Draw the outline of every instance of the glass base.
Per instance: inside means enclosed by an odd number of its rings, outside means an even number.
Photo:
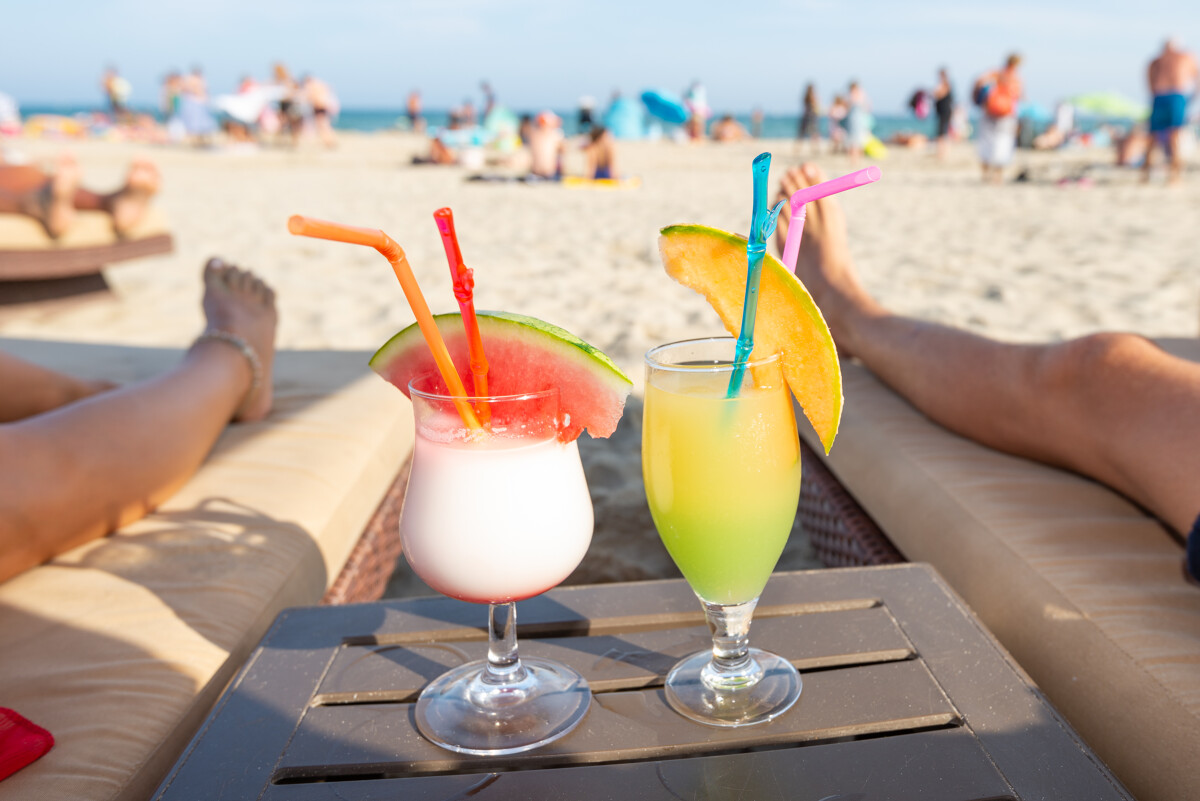
[[[713,680],[714,672],[707,668],[712,660],[712,650],[702,651],[685,658],[674,666],[667,676],[664,689],[669,704],[680,714],[694,721],[712,726],[731,727],[751,725],[772,720],[787,711],[801,695],[802,681],[797,669],[783,657],[751,647],[748,654],[761,670],[753,672],[760,676],[753,682],[723,687]]]
[[[585,679],[569,667],[547,659],[521,658],[524,677],[510,684],[490,684],[484,681],[486,660],[470,662],[441,675],[422,691],[415,708],[416,725],[420,732],[433,743],[454,752],[477,755],[505,755],[531,750],[558,739],[573,729],[585,716],[591,701],[590,689]]]

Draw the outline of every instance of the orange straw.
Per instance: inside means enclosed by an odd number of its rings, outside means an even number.
[[[484,397],[488,396],[487,385],[488,365],[476,317],[473,294],[474,285],[473,271],[465,266],[457,238],[451,208],[445,207],[434,212],[434,218],[442,238],[454,285],[454,293],[461,311],[463,324],[468,340],[471,370],[475,396]],[[489,416],[486,404],[479,409],[485,422]]]
[[[293,234],[372,247],[382,254],[391,264],[433,356],[438,369],[450,392],[463,423],[470,428],[478,430],[481,426],[466,398],[467,394],[454,366],[448,351],[404,253],[398,244],[381,230],[356,227],[294,215],[288,219],[288,231]]]

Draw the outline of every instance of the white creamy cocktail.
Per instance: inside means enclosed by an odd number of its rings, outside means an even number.
[[[418,424],[412,467],[400,529],[404,554],[416,573],[438,593],[477,603],[501,603],[533,597],[561,583],[580,562],[588,549],[593,529],[593,510],[579,456],[577,442],[561,443],[556,437],[494,431],[482,437],[465,433],[457,416],[443,415]]]

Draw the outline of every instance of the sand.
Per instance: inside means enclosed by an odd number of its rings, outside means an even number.
[[[108,269],[111,295],[60,306],[0,307],[0,335],[150,345],[186,345],[200,330],[198,267],[214,253],[255,269],[278,289],[281,348],[373,349],[413,320],[386,262],[367,249],[292,237],[285,232],[288,215],[300,213],[384,229],[403,245],[435,311],[454,310],[449,275],[431,213],[445,204],[454,209],[465,259],[476,272],[478,306],[527,313],[561,325],[608,352],[636,383],[627,413],[613,439],[581,443],[596,510],[597,529],[590,553],[571,581],[630,580],[678,575],[653,531],[641,486],[639,448],[643,352],[664,341],[723,333],[718,320],[702,299],[665,277],[657,255],[657,230],[664,225],[692,221],[744,232],[750,213],[750,159],[763,149],[775,152],[775,175],[801,156],[787,141],[691,146],[657,143],[621,144],[622,169],[643,179],[637,189],[609,190],[467,182],[464,168],[409,166],[410,157],[425,147],[414,135],[345,135],[334,153],[310,145],[295,152],[170,149],[101,142],[72,143],[88,185],[103,190],[117,185],[131,156],[147,155],[159,164],[165,181],[158,202],[172,222],[176,252]],[[898,311],[1012,340],[1059,339],[1111,328],[1155,336],[1195,336],[1200,326],[1200,300],[1195,231],[1200,229],[1200,174],[1191,170],[1182,187],[1141,186],[1136,172],[1112,168],[1109,151],[1017,155],[1030,180],[996,187],[981,185],[972,151],[963,145],[942,165],[924,153],[892,149],[879,184],[844,195],[852,252],[869,290]],[[796,531],[780,568],[816,567],[802,532]],[[18,141],[11,147],[36,160],[48,159],[64,146],[56,142]],[[396,595],[424,591],[403,565],[389,590]],[[844,156],[815,158],[830,175],[851,170]],[[1089,183],[1059,182],[1088,168]],[[572,151],[567,168],[581,171],[582,159]]]

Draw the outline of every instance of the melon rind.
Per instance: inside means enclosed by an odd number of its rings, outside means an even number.
[[[800,280],[769,253],[764,257],[755,327],[755,356],[760,358],[774,351],[781,352],[785,378],[828,454],[838,431],[843,403],[841,372],[836,347],[821,312]],[[703,225],[674,225],[660,230],[659,251],[667,272],[675,281],[702,294],[720,317],[729,334],[737,337],[740,327],[745,293],[747,266],[746,237]]]
[[[633,383],[605,353],[562,328],[535,318],[506,312],[478,310],[476,314],[485,352],[489,361],[489,395],[540,391],[555,386],[559,388],[559,408],[566,421],[560,436],[564,441],[572,441],[585,429],[594,437],[605,438],[613,433]],[[436,366],[418,326],[414,323],[389,339],[369,360],[373,370],[408,395],[408,382],[412,377],[436,370]],[[460,313],[446,313],[433,317],[460,375],[470,390],[468,344]],[[528,363],[551,364],[553,369],[537,375],[523,375],[519,386],[512,386],[512,371],[506,369],[506,360],[518,370],[526,370]]]

